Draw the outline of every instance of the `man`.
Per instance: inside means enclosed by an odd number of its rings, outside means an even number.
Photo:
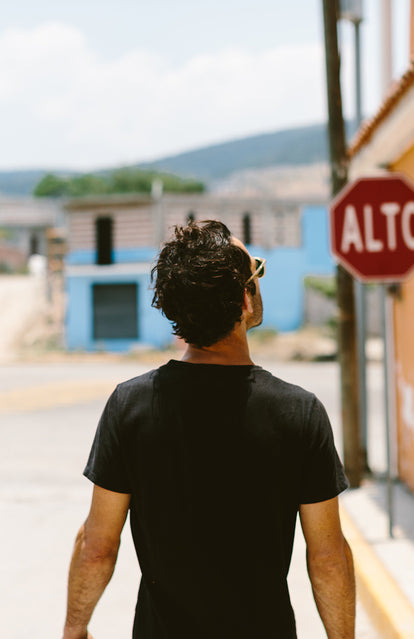
[[[84,474],[95,484],[90,513],[77,538],[69,575],[68,608],[63,639],[86,639],[88,621],[114,569],[122,528],[129,508],[131,527],[142,574],[133,632],[133,639],[295,639],[295,622],[286,582],[298,510],[307,546],[308,569],[316,603],[329,639],[354,639],[355,592],[351,552],[341,532],[336,496],[348,486],[333,443],[331,427],[323,407],[312,394],[276,378],[250,360],[246,331],[262,322],[262,304],[258,279],[264,274],[264,260],[251,258],[246,249],[221,222],[210,221],[175,229],[175,238],[164,246],[152,274],[155,281],[154,303],[173,323],[174,333],[185,340],[188,346],[181,361],[171,360],[166,365],[118,386],[110,398],[100,421]]]

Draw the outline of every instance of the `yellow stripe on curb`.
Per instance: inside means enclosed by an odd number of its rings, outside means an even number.
[[[414,609],[394,579],[385,568],[369,545],[364,539],[341,503],[341,518],[344,534],[351,547],[354,558],[358,595],[371,620],[381,634],[384,639],[414,639]]]
[[[76,382],[59,382],[7,391],[0,393],[0,414],[14,413],[19,412],[25,412],[63,406],[67,406],[103,398],[109,395],[115,388],[116,382],[83,380]]]

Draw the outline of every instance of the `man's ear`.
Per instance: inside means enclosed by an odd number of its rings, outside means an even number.
[[[243,311],[247,311],[248,313],[252,313],[253,311],[253,307],[252,303],[251,296],[248,292],[247,289],[244,289],[243,304],[242,303]]]

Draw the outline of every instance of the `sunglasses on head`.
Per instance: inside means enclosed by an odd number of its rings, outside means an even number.
[[[266,259],[257,257],[254,257],[255,263],[256,265],[256,269],[246,282],[246,285],[256,277],[260,278],[264,276],[265,272],[265,267]]]

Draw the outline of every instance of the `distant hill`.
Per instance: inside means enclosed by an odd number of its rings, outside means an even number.
[[[33,170],[21,171],[15,170],[17,171],[0,171],[0,195],[27,195],[31,193],[39,180],[44,176],[45,172],[41,170]]]
[[[35,169],[33,170],[0,171],[0,196],[31,196],[35,188],[35,187],[46,174],[50,172],[50,170]],[[57,171],[53,171],[56,175],[63,176],[74,176],[78,174],[76,171]]]
[[[209,181],[225,177],[230,174],[245,169],[262,168],[272,166],[312,164],[318,162],[326,161],[328,154],[326,124],[321,124],[253,136],[210,146],[159,159],[141,166],[191,176],[198,179]]]
[[[206,147],[163,158],[141,166],[162,170],[189,176],[206,181],[221,179],[233,173],[248,169],[260,169],[268,167],[306,165],[324,162],[328,161],[328,141],[327,124],[319,124],[282,130],[275,132],[252,136]],[[355,122],[346,122],[346,138],[350,139],[356,131]]]
[[[133,164],[133,168],[151,169],[173,173],[185,177],[190,177],[207,183],[224,178],[233,173],[247,169],[261,169],[267,167],[307,165],[323,162],[328,159],[327,129],[326,124],[313,125],[257,135],[213,145],[167,157],[148,163]],[[36,185],[49,170],[0,171],[0,195],[30,196]],[[79,175],[79,172],[57,171],[51,171],[57,175]],[[347,126],[348,138],[352,135],[355,128],[350,122]],[[110,168],[94,173],[107,174],[116,169]]]

